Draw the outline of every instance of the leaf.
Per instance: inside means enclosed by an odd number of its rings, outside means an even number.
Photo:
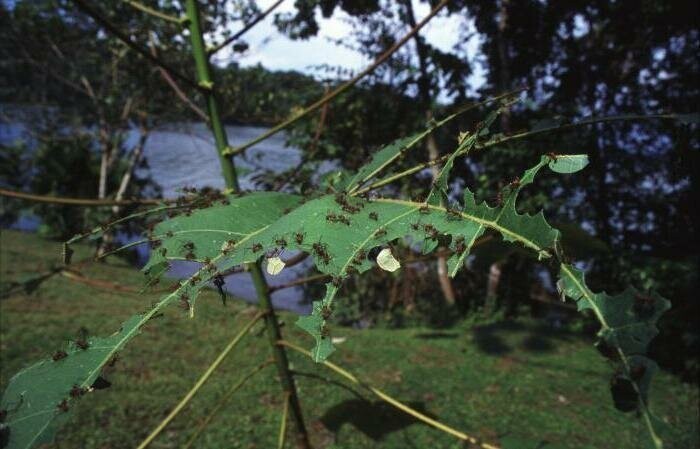
[[[491,112],[484,121],[478,123],[473,133],[462,133],[459,138],[459,144],[456,150],[450,156],[438,174],[434,182],[434,185],[428,197],[427,202],[431,204],[440,204],[447,200],[448,180],[456,158],[468,153],[474,147],[478,141],[479,137],[483,136],[498,116],[512,105],[518,99],[510,98],[505,98],[497,109]]]
[[[393,272],[400,268],[400,264],[398,260],[396,260],[392,253],[390,248],[383,248],[377,256],[377,263],[381,269],[386,271]]]
[[[302,201],[301,197],[277,192],[255,192],[240,196],[230,195],[224,202],[219,202],[207,208],[195,210],[188,215],[180,215],[160,223],[154,228],[151,240],[157,242],[157,249],[151,252],[150,258],[143,270],[151,282],[163,274],[169,266],[169,261],[178,260],[188,260],[202,262],[209,260],[221,254],[223,248],[239,243],[263,229]]]
[[[558,155],[549,162],[549,168],[555,172],[565,174],[569,174],[577,172],[581,170],[587,166],[589,162],[587,154],[580,154],[576,155]]]
[[[322,300],[314,302],[311,315],[299,318],[298,325],[309,332],[317,342],[312,352],[315,361],[322,361],[334,351],[326,319],[331,312],[338,285],[347,277],[370,269],[374,264],[367,256],[374,248],[387,246],[394,239],[408,238],[413,243],[424,244],[424,249],[432,250],[441,236],[451,236],[450,246],[456,253],[448,263],[452,277],[457,272],[475,240],[488,229],[501,233],[506,241],[518,243],[542,257],[549,257],[558,239],[558,232],[547,224],[541,213],[534,216],[517,214],[515,207],[517,193],[523,186],[531,183],[539,169],[547,164],[548,158],[544,155],[536,166],[526,171],[520,184],[507,190],[503,206],[491,207],[485,204],[476,204],[471,193],[465,194],[465,207],[450,209],[443,206],[388,198],[379,198],[371,201],[342,194],[323,196],[306,202],[269,225],[245,236],[218,261],[217,266],[219,270],[256,260],[267,251],[279,251],[281,241],[287,249],[297,249],[310,253],[319,271],[330,275],[335,279],[326,284],[326,294]],[[189,234],[188,238],[198,241],[197,234]]]
[[[384,147],[373,155],[368,163],[361,167],[355,175],[345,184],[336,184],[336,190],[340,191],[343,190],[351,194],[358,190],[362,185],[379,174],[382,170],[390,165],[402,156],[407,151],[417,145],[423,138],[465,112],[492,101],[499,100],[505,103],[513,103],[513,94],[506,94],[499,97],[465,107],[437,122],[432,122],[426,130],[407,137],[401,138]],[[483,127],[478,130],[483,130]]]
[[[623,411],[638,410],[646,416],[646,421],[654,444],[658,448],[662,447],[661,439],[656,435],[648,405],[648,393],[652,376],[657,369],[656,364],[645,356],[649,344],[658,332],[656,325],[661,315],[670,308],[670,302],[656,293],[649,295],[642,294],[633,289],[628,289],[619,295],[611,296],[604,293],[594,293],[586,286],[584,272],[568,264],[561,264],[558,285],[561,294],[575,300],[579,311],[591,310],[602,327],[598,333],[599,341],[597,345],[601,353],[618,364],[618,372],[614,375],[611,390],[616,407]]]
[[[282,271],[285,266],[284,262],[280,257],[275,256],[267,259],[266,268],[267,273],[271,275],[278,275]]]
[[[51,442],[57,429],[66,421],[74,404],[87,394],[93,394],[92,384],[97,380],[104,365],[111,361],[124,344],[138,333],[140,328],[148,319],[142,315],[136,315],[127,320],[119,331],[113,335],[105,338],[88,339],[88,348],[82,349],[72,342],[63,352],[64,357],[57,360],[50,359],[42,361],[17,373],[10,381],[0,401],[0,408],[7,411],[7,418],[5,424],[9,429],[8,448],[28,448]]]

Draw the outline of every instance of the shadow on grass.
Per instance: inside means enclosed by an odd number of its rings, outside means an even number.
[[[389,434],[403,429],[414,424],[423,424],[415,418],[403,412],[384,402],[378,401],[374,402],[357,399],[349,399],[334,405],[319,419],[327,429],[336,434],[344,424],[350,424],[365,435],[375,441],[379,441]],[[424,403],[420,402],[409,402],[407,405],[423,414],[435,419],[435,416],[426,411]]]
[[[517,321],[503,321],[473,328],[474,341],[479,349],[484,353],[495,356],[503,356],[516,350],[537,353],[550,352],[555,349],[556,343],[573,339],[577,335],[565,329],[557,329],[545,324],[527,325]]]
[[[457,333],[436,331],[434,332],[425,332],[416,334],[414,338],[427,339],[454,339],[459,336]]]

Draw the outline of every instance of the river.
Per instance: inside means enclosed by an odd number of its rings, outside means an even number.
[[[207,186],[223,189],[224,185],[211,133],[204,124],[182,123],[169,125],[151,132],[144,149],[144,156],[148,162],[148,169],[141,169],[143,174],[148,174],[162,189],[165,198],[177,197],[182,186],[201,188]],[[296,165],[300,160],[300,151],[295,148],[285,147],[285,136],[281,133],[267,139],[246,151],[245,156],[237,156],[234,161],[241,170],[240,182],[242,190],[254,188],[251,178],[265,170],[279,172]],[[302,288],[296,287],[276,291],[272,296],[274,307],[307,314],[311,307],[304,297]],[[227,276],[225,288],[229,293],[254,303],[256,295],[248,273]],[[227,126],[226,130],[232,147],[244,143],[264,132],[267,128],[251,126]],[[268,276],[269,285],[278,285],[304,275],[310,266],[308,262],[284,270],[277,276]],[[24,136],[24,128],[21,124],[0,122],[0,142],[8,143]],[[195,264],[185,262],[173,263],[169,276],[180,278],[187,276],[197,268]],[[12,226],[27,231],[33,231],[39,223],[30,217],[24,217]],[[148,256],[146,244],[138,248],[140,258],[143,262]],[[136,141],[137,136],[134,132],[127,141],[127,145]]]

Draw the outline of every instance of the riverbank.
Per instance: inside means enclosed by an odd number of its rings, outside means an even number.
[[[450,329],[355,330],[337,327],[333,336],[345,338],[331,360],[421,411],[491,443],[516,437],[552,443],[546,448],[641,448],[645,428],[636,416],[615,411],[608,392],[610,369],[585,337],[568,330],[554,331],[529,320],[506,322],[462,323]],[[251,315],[252,309],[242,302],[230,301],[223,307],[215,291],[202,294],[194,320],[174,306],[151,324],[121,353],[119,363],[105,375],[113,385],[80,401],[54,447],[109,448],[133,448],[159,423]],[[18,291],[0,300],[0,388],[4,389],[10,377],[23,367],[49,355],[85,326],[91,334],[107,335],[115,331],[126,317],[143,310],[160,295],[156,293],[137,294],[89,286],[55,275],[32,292]],[[342,378],[296,354],[290,354],[294,369],[302,373],[298,378],[301,398],[316,448],[459,448],[455,439],[389,408],[361,389],[353,392]],[[225,405],[194,448],[275,448],[282,403],[272,366],[256,376]],[[267,343],[258,326],[223,364],[198,395],[156,441],[157,447],[181,447],[233,383],[270,355]],[[652,407],[674,429],[667,448],[697,447],[698,390],[661,371],[652,388]],[[0,233],[0,280],[5,284],[47,270],[60,262],[60,244],[23,233],[3,229]],[[113,257],[103,264],[88,264],[81,270],[85,276],[139,289],[142,284],[142,274]],[[286,338],[304,347],[311,347],[311,339],[294,327],[295,314],[281,313]],[[74,261],[90,255],[90,248],[77,244]]]

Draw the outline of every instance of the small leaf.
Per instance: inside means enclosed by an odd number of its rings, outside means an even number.
[[[568,174],[578,172],[587,166],[589,162],[587,154],[579,154],[577,155],[558,155],[551,160],[548,165],[551,170],[557,173]]]
[[[279,257],[275,256],[276,257],[271,257],[267,259],[267,263],[266,268],[267,273],[271,275],[278,275],[282,271],[285,266],[285,262]]]
[[[380,251],[377,257],[377,262],[380,268],[384,270],[389,272],[393,272],[400,268],[400,263],[393,255],[390,248],[385,248]]]

